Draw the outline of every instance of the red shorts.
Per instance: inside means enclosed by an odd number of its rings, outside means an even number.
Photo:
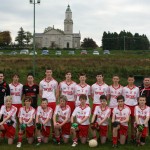
[[[100,136],[106,137],[107,135],[108,130],[108,126],[104,126],[100,125],[99,128],[99,132]]]
[[[128,132],[128,126],[126,126],[120,125],[119,134],[121,135],[125,135],[126,136]]]
[[[70,135],[70,133],[71,123],[69,122],[70,123],[66,123],[61,127],[62,131],[62,135]]]
[[[50,133],[50,126],[42,126],[42,130],[41,133],[42,131],[42,136],[47,137],[49,137]]]
[[[100,106],[100,104],[93,104],[91,113],[94,114],[94,111],[96,106]]]
[[[49,102],[48,105],[48,107],[51,107],[54,113],[55,110],[56,104],[56,103],[57,102]]]
[[[28,127],[27,125],[26,130],[26,137],[29,138],[33,137],[34,135],[35,126],[32,126]]]
[[[133,117],[134,117],[134,109],[136,105],[134,106],[133,106],[125,105],[130,108],[131,113],[130,116]]]
[[[74,111],[75,107],[75,102],[73,101],[67,101],[67,105],[69,105],[71,109],[71,115],[73,111]]]
[[[89,125],[80,125],[78,126],[79,130],[78,133],[79,137],[88,137],[88,135]]]
[[[144,137],[144,139],[147,135],[148,131],[148,127],[144,127],[144,129],[143,129],[141,137]]]
[[[18,118],[18,115],[19,111],[22,106],[22,104],[11,104],[17,108],[17,111],[16,115]]]
[[[14,138],[16,130],[13,126],[8,126],[7,124],[3,124],[4,128],[6,132],[5,131],[5,136],[8,138]]]

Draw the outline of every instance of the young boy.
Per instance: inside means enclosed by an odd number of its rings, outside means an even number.
[[[18,116],[19,120],[20,128],[18,134],[18,140],[17,147],[20,148],[22,144],[22,138],[24,133],[26,132],[26,136],[29,144],[32,144],[34,140],[34,131],[35,127],[34,124],[33,119],[35,119],[35,110],[32,106],[31,108],[32,98],[33,97],[27,96],[24,99],[24,106],[20,108]]]
[[[124,104],[125,99],[124,98],[122,95],[119,95],[117,98],[118,106],[113,109],[112,121],[113,133],[113,146],[114,148],[117,147],[118,133],[120,138],[120,140],[119,138],[120,144],[125,144],[127,134],[128,130],[128,125],[130,114],[131,113],[129,108],[126,106]]]
[[[96,133],[97,128],[99,131],[100,138],[101,142],[101,144],[104,144],[106,141],[108,130],[108,122],[109,124],[108,120],[109,122],[108,118],[109,120],[111,110],[110,109],[107,105],[107,97],[105,95],[101,95],[100,98],[101,104],[100,106],[96,106],[95,109],[92,119],[91,123],[91,127],[93,136],[93,138],[97,140]],[[96,119],[96,123],[95,121]]]
[[[16,116],[17,108],[14,106],[12,106],[12,97],[10,96],[6,96],[5,103],[5,105],[2,105],[0,112],[0,120],[3,114],[3,119],[0,123],[0,130],[3,134],[5,136],[8,138],[8,142],[9,146],[11,143],[12,145],[14,140],[16,128]]]
[[[73,136],[73,142],[72,147],[75,147],[78,143],[78,136],[80,139],[82,144],[85,144],[87,140],[88,135],[88,131],[90,122],[89,120],[91,113],[91,108],[86,104],[87,98],[87,96],[83,94],[81,94],[79,98],[80,102],[80,106],[76,107],[71,117],[71,124],[72,122],[71,132]],[[76,121],[74,121],[74,118],[76,118]]]
[[[135,107],[135,121],[137,129],[136,136],[136,140],[138,147],[139,145],[143,145],[145,144],[145,140],[148,130],[148,123],[150,115],[149,112],[150,112],[150,108],[147,106],[146,105],[146,97],[144,96],[140,96],[138,100],[138,104],[139,102],[138,106]]]
[[[69,106],[70,105],[65,104],[67,103],[67,97],[63,95],[61,97],[60,95],[59,104],[58,106],[57,104],[53,117],[54,126],[55,136],[56,140],[59,145],[60,143],[60,138],[62,137],[64,143],[68,143],[69,138],[70,134],[70,129],[71,125],[70,120],[71,110]]]
[[[48,107],[48,100],[46,98],[42,98],[41,102],[41,106],[38,106],[37,111],[36,117],[36,121],[37,137],[37,142],[38,140],[37,146],[41,144],[42,140],[43,142],[44,143],[48,143],[48,139],[50,134],[51,118],[52,118],[53,111],[51,107]]]

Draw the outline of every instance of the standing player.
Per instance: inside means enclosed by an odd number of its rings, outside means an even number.
[[[76,84],[73,80],[72,82],[71,76],[72,78],[71,72],[68,71],[68,73],[67,71],[65,75],[66,79],[67,80],[65,80],[61,82],[60,81],[59,87],[60,95],[65,95],[67,98],[67,105],[69,105],[71,109],[71,113],[74,111],[75,107],[75,88]]]
[[[131,112],[131,122],[130,120],[131,126],[131,140],[133,141],[135,140],[135,136],[133,135],[135,135],[134,130],[135,132],[134,127],[134,123],[135,119],[134,114],[134,109],[137,104],[137,100],[139,96],[139,88],[134,85],[134,80],[135,82],[134,76],[130,75],[129,77],[128,75],[128,85],[123,88],[123,95],[125,99],[125,105],[126,105],[130,108]]]
[[[4,73],[0,71],[0,109],[3,104],[4,106],[4,97],[10,95],[10,90],[9,86],[4,80]]]
[[[113,108],[114,108],[118,105],[117,100],[117,96],[121,95],[122,93],[123,88],[119,83],[120,80],[118,75],[114,75],[112,79],[113,83],[113,84],[108,87],[108,98],[110,101],[109,106],[111,109],[111,116],[112,114]]]
[[[140,91],[140,95],[147,97],[146,98],[146,105],[150,107],[150,76],[146,76],[148,77],[144,77],[143,84],[139,87]],[[150,134],[150,121],[149,119],[148,125],[149,131],[149,136]]]
[[[48,141],[50,133],[51,120],[53,111],[52,108],[48,107],[48,100],[46,98],[42,98],[41,102],[41,106],[38,106],[37,111],[36,117],[36,121],[37,137],[37,142],[38,140],[37,146],[41,144],[42,140],[43,142],[44,143],[48,143]]]
[[[35,83],[34,82],[34,77],[32,73],[29,73],[27,76],[27,82],[24,86],[23,84],[23,97],[27,96],[31,96],[32,97],[32,101],[31,106],[36,109],[37,108],[37,104],[39,91],[39,86]]]
[[[56,101],[58,98],[59,93],[58,90],[58,83],[54,78],[53,80],[52,73],[52,69],[48,68],[47,68],[45,73],[46,77],[41,81],[39,85],[40,89],[40,97],[42,98],[46,98],[48,101],[48,106],[52,108],[54,112],[56,105]]]
[[[146,97],[144,96],[140,96],[138,100],[139,105],[135,107],[135,121],[137,129],[136,138],[137,145],[145,145],[145,139],[147,135],[148,131],[148,123],[150,115],[149,112],[150,114],[150,109],[147,105],[146,107]]]
[[[120,140],[119,138],[120,144],[125,144],[127,134],[128,130],[128,125],[130,114],[130,109],[126,106],[124,105],[124,101],[125,101],[123,96],[121,95],[117,97],[118,106],[113,109],[112,121],[113,133],[113,146],[114,148],[117,147],[118,133],[120,138]]]
[[[14,140],[16,129],[15,130],[16,126],[16,116],[17,108],[14,106],[12,106],[12,97],[10,96],[6,96],[5,103],[6,104],[2,106],[0,112],[0,120],[3,114],[3,119],[0,123],[0,130],[3,134],[4,135],[8,138],[8,142],[9,146],[11,143],[12,145]]]
[[[89,104],[89,99],[91,94],[90,91],[90,87],[86,82],[86,74],[82,73],[79,75],[79,77],[80,83],[75,86],[75,97],[76,101],[75,99],[75,105],[76,107],[80,105],[80,101],[79,98],[81,94],[85,94],[87,97],[86,104],[90,105]]]
[[[93,102],[92,113],[94,112],[95,108],[95,107],[100,105],[100,96],[103,95],[107,95],[108,85],[103,81],[104,77],[102,73],[97,73],[96,80],[97,78],[97,82],[91,86],[91,90]]]
[[[20,108],[18,116],[19,120],[20,128],[18,134],[18,140],[17,147],[20,148],[22,144],[23,133],[24,134],[26,131],[26,136],[29,144],[32,144],[34,140],[34,131],[35,127],[34,124],[33,119],[35,119],[35,110],[31,105],[32,101],[32,97],[26,96],[24,99],[24,106]]]
[[[72,147],[75,147],[78,143],[78,136],[80,139],[82,144],[85,144],[87,140],[88,134],[88,132],[90,121],[89,121],[91,113],[91,108],[86,104],[87,98],[88,97],[84,94],[81,94],[79,98],[81,104],[79,105],[81,106],[76,107],[73,113],[72,112],[71,121],[72,125],[71,130],[73,141]],[[76,122],[75,120],[76,118]]]
[[[67,103],[67,97],[63,95],[61,95],[59,101],[59,105],[57,105],[53,116],[54,127],[55,133],[55,137],[58,144],[60,144],[60,140],[62,136],[62,138],[64,143],[68,143],[70,134],[70,129],[71,125],[70,120],[71,110],[69,106],[70,105],[65,104]]]
[[[101,95],[100,98],[101,104],[100,106],[96,106],[95,109],[92,119],[91,123],[91,127],[93,136],[93,138],[97,140],[96,134],[96,130],[98,129],[100,137],[101,143],[102,144],[104,144],[106,141],[108,130],[109,119],[111,110],[110,109],[107,105],[107,97],[105,95]]]
[[[14,74],[12,78],[13,79],[12,83],[9,84],[10,90],[10,94],[12,97],[12,105],[16,107],[17,107],[17,116],[20,109],[22,106],[22,99],[21,101],[22,97],[22,94],[23,86],[20,82],[19,84],[19,75],[18,74]]]

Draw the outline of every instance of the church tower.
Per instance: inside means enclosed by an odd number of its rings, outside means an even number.
[[[69,5],[68,6],[65,13],[64,27],[64,33],[67,34],[73,34],[73,23],[72,16],[72,12]]]

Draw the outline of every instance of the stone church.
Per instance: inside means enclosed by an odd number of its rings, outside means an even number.
[[[73,27],[72,12],[69,5],[68,6],[65,13],[64,27],[64,31],[63,31],[60,29],[55,29],[54,26],[52,27],[45,28],[44,33],[35,33],[35,39],[36,47],[40,48],[44,47],[51,48],[80,48],[80,44],[81,36],[80,32],[78,33],[73,33]]]

